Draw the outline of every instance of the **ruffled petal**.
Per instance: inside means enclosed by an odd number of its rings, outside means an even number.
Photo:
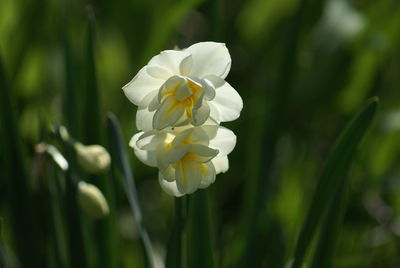
[[[211,74],[219,76],[225,78],[230,71],[231,63],[231,58],[227,48],[224,43],[208,42],[201,42],[193,45],[184,50],[188,52],[192,55],[193,59],[193,64],[191,72],[191,75],[197,77],[202,78],[206,76]]]
[[[153,127],[152,123],[155,112],[155,111],[150,112],[147,107],[139,107],[136,114],[136,126],[138,130],[144,131],[148,131],[152,129]]]
[[[218,156],[214,158],[210,161],[213,163],[216,173],[217,174],[221,173],[225,173],[229,168],[229,161],[227,156],[221,156],[223,157]]]
[[[175,177],[178,190],[182,193],[190,194],[196,191],[201,183],[202,177],[202,173],[199,164],[193,161],[179,161],[176,166]]]
[[[210,142],[209,143],[209,147],[219,150],[219,156],[227,155],[232,152],[236,144],[236,135],[230,130],[224,127],[212,125],[206,125],[202,127],[209,137]]]
[[[154,151],[151,151],[141,150],[136,144],[140,136],[143,135],[143,132],[139,132],[132,137],[129,143],[129,146],[133,148],[135,153],[136,157],[145,164],[153,167],[157,167],[156,155]]]
[[[184,195],[185,194],[179,191],[177,186],[176,181],[172,181],[172,182],[165,180],[162,173],[159,173],[159,182],[162,189],[169,195],[177,197],[180,197]]]
[[[172,75],[178,75],[180,74],[180,70],[181,62],[186,58],[190,56],[190,53],[184,51],[172,50],[165,50],[151,59],[148,64],[149,68],[152,67],[158,67],[157,71],[155,73],[156,75],[160,75],[162,74],[161,70],[168,72]]]
[[[190,151],[193,155],[193,160],[200,163],[208,162],[209,161],[217,155],[219,151],[215,149],[213,149],[207,146],[199,144],[193,144],[189,146],[190,150]]]
[[[127,98],[134,104],[139,106],[146,96],[150,93],[154,91],[158,91],[159,87],[166,81],[164,80],[156,79],[148,74],[146,70],[147,66],[143,67],[129,83],[122,88]]]
[[[215,182],[216,176],[216,171],[212,162],[207,162],[209,163],[201,164],[203,165],[202,167],[203,175],[199,188],[203,189],[204,188],[208,187],[211,184]]]
[[[232,121],[238,118],[243,107],[243,102],[241,96],[237,92],[229,83],[225,82],[222,86],[216,88],[216,95],[214,99],[210,101],[218,111],[218,119],[222,122]]]
[[[192,114],[192,121],[191,121],[194,126],[199,126],[203,124],[209,118],[210,112],[210,108],[208,104],[207,103],[203,103],[198,109],[193,109]]]
[[[173,96],[169,96],[163,100],[161,104],[155,113],[153,119],[153,128],[156,129],[160,130],[170,126],[174,126],[175,123],[181,118],[185,111],[184,107],[175,101],[175,97]]]

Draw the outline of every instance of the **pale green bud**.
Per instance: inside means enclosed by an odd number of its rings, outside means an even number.
[[[77,153],[77,158],[78,162],[82,169],[89,173],[98,174],[105,172],[109,168],[111,160],[110,156],[106,149],[99,145],[92,145],[86,146],[80,143],[75,143],[75,149]]]
[[[109,207],[107,202],[104,196],[100,190],[94,185],[82,181],[78,183],[78,201],[81,208],[86,214],[93,218],[103,218],[109,214]]]

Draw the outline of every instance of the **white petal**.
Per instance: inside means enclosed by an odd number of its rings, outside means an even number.
[[[188,144],[179,144],[171,149],[171,153],[169,157],[169,163],[174,163],[178,161],[189,151],[190,147]]]
[[[158,149],[159,146],[163,146],[165,143],[165,141],[167,133],[160,131],[150,130],[152,131],[145,132],[142,136],[141,135],[136,143],[137,147],[143,150],[153,151]]]
[[[146,70],[147,66],[143,67],[129,83],[122,88],[126,96],[130,101],[136,105],[140,105],[143,99],[150,93],[154,91],[159,89],[161,85],[166,81],[154,78],[149,75]]]
[[[158,91],[154,90],[156,91],[153,91],[145,96],[140,103],[139,108],[141,108],[148,107],[153,101],[154,103],[154,99],[156,99],[157,101]]]
[[[168,181],[169,182],[174,182],[175,180],[175,168],[174,168],[171,166],[170,166],[165,169],[159,172],[162,174],[164,180]]]
[[[207,163],[201,165],[203,165],[201,170],[202,170],[203,175],[199,188],[205,188],[207,187],[215,181],[216,177],[216,171],[214,167],[213,163],[209,162]]]
[[[143,107],[145,108],[138,108],[136,115],[136,126],[138,130],[144,131],[148,131],[152,129],[153,129],[153,127],[152,123],[155,112],[155,111],[150,112],[147,107]]]
[[[181,118],[185,111],[184,107],[175,101],[175,97],[173,96],[168,96],[160,105],[160,106],[155,113],[153,119],[153,128],[156,129],[160,130],[170,126],[174,126],[175,123]]]
[[[189,194],[195,192],[198,188],[200,184],[202,179],[202,175],[201,171],[200,166],[199,164],[193,161],[179,161],[176,166],[176,172],[175,174],[176,182],[179,192]]]
[[[215,88],[216,88],[212,82],[207,79],[203,79],[202,81],[201,79],[201,84],[204,89],[204,96],[208,99],[206,100],[211,100],[215,98]],[[223,79],[220,80],[224,81]]]
[[[219,154],[220,156],[225,155],[227,155],[232,152],[236,144],[236,135],[230,130],[224,127],[218,126],[208,125],[201,127],[206,131],[209,136],[210,141],[209,146],[209,147],[217,149],[220,153]]]
[[[176,181],[170,182],[166,180],[163,179],[163,176],[160,172],[159,174],[159,182],[162,189],[169,195],[177,197],[180,197],[184,195],[184,193],[181,193],[178,189],[177,184],[176,186]]]
[[[180,73],[180,66],[182,61],[189,56],[190,56],[190,53],[182,51],[174,50],[165,50],[160,53],[160,54],[155,56],[149,61],[148,66],[150,67],[157,66],[169,71],[172,75],[179,75]]]
[[[154,167],[158,166],[157,165],[155,152],[151,152],[144,150],[139,149],[136,144],[139,138],[143,133],[144,132],[139,132],[132,137],[129,143],[129,146],[133,148],[136,156],[138,159],[147,165]]]
[[[177,144],[182,142],[186,139],[192,144],[197,144],[208,145],[209,141],[208,134],[204,131],[202,127],[189,127],[189,128],[181,132],[177,137],[173,144]]]
[[[224,43],[208,42],[201,42],[193,45],[184,50],[188,52],[192,55],[193,59],[193,65],[191,75],[202,78],[208,75],[213,74],[225,78],[230,71],[231,63],[231,58],[227,48]]]
[[[229,161],[227,156],[221,156],[223,157],[218,156],[214,158],[210,161],[213,163],[216,173],[217,174],[221,173],[225,173],[229,168]]]
[[[190,146],[190,152],[194,154],[195,158],[193,159],[197,162],[198,162],[202,163],[210,161],[213,158],[218,154],[218,150],[210,148],[210,147],[204,145],[198,144],[193,144],[191,145]]]
[[[180,64],[180,74],[186,76],[190,75],[191,69],[192,71],[193,63],[193,57],[190,55],[185,58],[184,58]]]
[[[183,83],[178,86],[176,90],[175,96],[179,101],[183,101],[184,100],[190,96],[192,95],[193,91],[188,87],[187,83]]]
[[[193,125],[198,126],[202,125],[209,117],[210,113],[210,108],[208,104],[207,103],[203,103],[199,109],[193,109],[192,114],[192,123]]]
[[[207,124],[215,124],[219,125],[220,123],[221,122],[218,108],[211,102],[208,103],[208,104],[210,108],[210,114],[209,119],[204,123]]]
[[[216,88],[216,95],[214,99],[209,103],[212,103],[218,111],[219,115],[219,120],[222,122],[230,121],[234,120],[238,118],[243,107],[243,102],[241,96],[237,92],[229,83],[225,82],[221,87]]]
[[[172,146],[174,147],[179,145],[180,144],[186,139],[191,136],[192,132],[195,131],[195,128],[186,128],[182,127],[184,128],[175,128],[175,132],[176,136],[172,142]]]
[[[170,160],[171,150],[165,147],[166,148],[160,148],[157,150],[157,154],[156,159],[157,165],[160,171],[164,171],[165,170],[170,166],[171,162]]]
[[[166,80],[170,77],[174,75],[174,73],[167,69],[159,66],[147,66],[147,73],[151,76],[158,79]]]

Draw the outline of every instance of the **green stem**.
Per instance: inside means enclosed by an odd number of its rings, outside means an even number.
[[[213,252],[212,231],[211,229],[207,191],[204,190],[200,190],[195,193],[188,196],[188,207],[187,230],[187,267],[194,268],[200,268],[204,267],[211,268],[215,267],[214,255]]]
[[[176,196],[175,201],[175,212],[173,226],[167,247],[167,252],[165,268],[181,268],[185,267],[185,253],[183,249],[184,241],[184,236],[186,221],[186,197],[182,197],[178,198]]]

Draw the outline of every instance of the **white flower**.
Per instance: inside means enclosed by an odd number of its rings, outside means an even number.
[[[227,171],[229,167],[228,157],[227,156],[233,149],[236,143],[236,137],[233,132],[223,127],[216,125],[202,125],[204,126],[192,127],[185,126],[183,127],[167,128],[161,131],[155,130],[135,134],[130,141],[130,146],[134,148],[136,156],[147,165],[159,168],[159,181],[164,191],[171,195],[178,196],[192,193],[199,188],[205,188],[215,181],[216,174]]]
[[[225,44],[212,42],[200,42],[180,51],[172,50],[163,51],[149,61],[123,89],[128,99],[134,104],[139,106],[136,117],[136,125],[139,130],[147,131],[153,129],[161,130],[167,127],[181,126],[189,123],[195,126],[213,122],[217,124],[221,122],[230,121],[237,119],[243,106],[242,98],[231,85],[224,80],[230,71],[231,59]]]

